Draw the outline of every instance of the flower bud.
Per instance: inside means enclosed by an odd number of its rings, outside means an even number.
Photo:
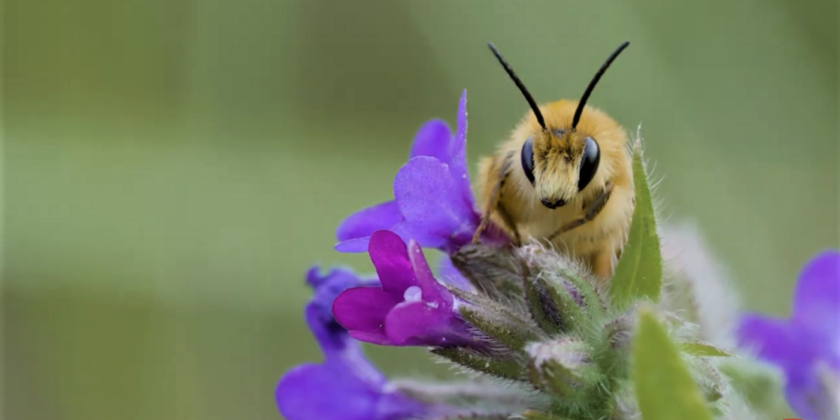
[[[542,342],[531,343],[525,348],[530,358],[529,369],[529,377],[534,385],[558,397],[564,398],[576,396],[590,384],[589,378],[595,369],[591,362],[588,346],[581,339],[571,336],[565,336],[558,339]]]

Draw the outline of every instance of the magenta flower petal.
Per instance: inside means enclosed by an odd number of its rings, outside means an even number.
[[[385,322],[389,337],[396,346],[409,345],[430,346],[461,345],[469,346],[476,344],[476,340],[470,335],[463,320],[456,316],[451,308],[447,309],[434,305],[434,302],[417,301],[403,303],[394,307],[387,317]]]
[[[378,287],[355,287],[347,290],[338,296],[333,303],[333,309],[337,322],[349,330],[354,331],[378,332],[384,335],[383,323],[382,321],[393,307],[403,301],[402,296],[388,292]],[[366,308],[365,312],[354,310],[356,308]]]
[[[470,330],[455,308],[455,299],[447,288],[434,278],[418,243],[413,241],[407,246],[397,234],[384,230],[375,232],[371,237],[369,253],[380,278],[381,288],[359,287],[346,290],[335,299],[333,312],[338,323],[349,330],[353,338],[381,345],[401,346],[478,345],[478,340],[474,339]]]
[[[354,287],[379,287],[379,282],[375,279],[361,279],[348,269],[336,268],[329,271],[325,276],[320,276],[318,267],[313,267],[307,273],[306,278],[307,282],[315,291],[314,296],[306,308],[306,319],[315,337],[325,352],[341,350],[346,344],[343,336],[339,337],[334,333],[334,329],[343,329],[335,322],[332,312],[332,303],[341,292]]]
[[[371,235],[375,230],[387,229],[401,222],[403,218],[396,202],[392,200],[367,208],[352,215],[343,221],[336,231],[336,236],[339,241],[344,241]]]
[[[442,120],[436,119],[430,121],[423,125],[416,135],[411,150],[409,158],[420,156],[427,156],[435,158],[443,162],[448,162],[452,159],[451,146],[451,140],[452,134],[448,125]]]
[[[387,230],[379,230],[372,235],[368,250],[372,262],[380,279],[386,279],[381,287],[385,292],[401,294],[409,287],[416,283],[415,276],[411,268],[411,262],[409,258],[407,246],[399,236]]]
[[[452,306],[453,298],[451,294],[435,279],[431,270],[429,267],[421,248],[417,242],[411,241],[408,246],[408,252],[412,270],[415,276],[416,282],[420,289],[424,298],[428,300],[441,303],[446,309],[450,310]]]
[[[354,339],[359,341],[377,345],[385,346],[389,346],[394,345],[392,341],[384,332],[384,328],[377,331],[371,332],[364,331],[360,330],[353,330],[348,332],[350,336]]]

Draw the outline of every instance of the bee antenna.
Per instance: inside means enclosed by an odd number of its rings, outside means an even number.
[[[544,119],[535,101],[522,82],[496,48],[493,43],[488,43],[489,47],[509,76],[514,82],[528,102],[543,130],[547,130]]]
[[[579,103],[574,115],[572,124],[571,126],[572,130],[575,130],[587,101],[597,83],[610,65],[625,48],[630,45],[629,41],[625,41],[611,54],[600,68],[591,81],[585,91]]]

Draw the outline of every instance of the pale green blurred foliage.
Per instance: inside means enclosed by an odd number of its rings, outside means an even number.
[[[641,121],[647,156],[662,182],[656,191],[670,220],[693,218],[733,276],[749,310],[787,314],[792,286],[801,265],[819,249],[838,246],[838,66],[837,1],[768,0],[676,2],[662,0],[585,2],[442,2],[245,0],[240,2],[172,0],[7,0],[3,11],[4,293],[3,297],[4,419],[279,419],[272,396],[276,380],[293,365],[321,359],[300,315],[308,295],[302,276],[311,263],[348,264],[365,271],[371,268],[366,256],[332,252],[335,225],[352,211],[390,198],[392,176],[405,160],[414,131],[425,121],[439,116],[453,123],[461,89],[469,89],[469,157],[473,170],[479,155],[491,153],[526,111],[526,104],[485,47],[488,40],[496,43],[540,102],[579,96],[602,60],[625,38],[633,43],[604,77],[589,103],[603,108],[632,131]],[[370,354],[390,373],[443,375],[446,370],[427,361],[419,349],[374,349]]]

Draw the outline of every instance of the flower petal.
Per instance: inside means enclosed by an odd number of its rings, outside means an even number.
[[[384,331],[383,326],[386,316],[392,308],[403,300],[401,295],[389,293],[378,287],[359,287],[346,290],[336,297],[333,303],[332,308],[336,321],[348,330],[369,332],[378,331]]]
[[[797,415],[803,419],[812,420],[830,420],[830,417],[822,416],[818,414],[817,405],[825,401],[825,396],[819,395],[819,389],[813,384],[805,384],[788,381],[785,386],[785,398],[791,408]]]
[[[316,340],[327,358],[329,358],[333,355],[346,351],[349,342],[349,338],[344,328],[336,322],[332,316],[325,317],[324,311],[322,311],[317,302],[313,301],[306,306],[304,313],[305,319]]]
[[[408,244],[409,256],[413,272],[414,272],[417,284],[422,291],[423,300],[429,301],[440,302],[448,308],[451,308],[452,297],[449,293],[434,277],[430,269],[420,246],[416,241],[412,240]]]
[[[314,266],[307,271],[306,276],[306,281],[309,286],[316,289],[325,282],[327,281],[330,276],[329,275],[325,276],[320,276],[320,267]]]
[[[424,247],[445,250],[451,247],[449,243],[451,238],[440,234],[438,231],[430,231],[428,226],[421,223],[414,223],[406,221],[397,225],[390,230],[399,235],[406,243],[410,240],[415,240]]]
[[[297,367],[290,371],[282,378],[275,391],[275,397],[281,415],[288,420],[308,420],[312,419],[329,420],[371,420],[371,414],[375,413],[379,395],[369,384],[363,383],[347,371],[334,363],[327,363],[322,365],[305,364]],[[341,400],[341,405],[335,402]]]
[[[365,236],[367,237],[362,237],[340,242],[334,246],[334,249],[339,252],[350,253],[357,253],[366,252],[368,249],[370,240],[370,236]]]
[[[333,319],[332,310],[332,303],[339,294],[345,290],[353,287],[366,286],[379,286],[378,280],[374,279],[368,280],[359,278],[353,271],[343,268],[333,268],[324,276],[320,276],[318,267],[313,267],[307,273],[307,281],[315,290],[314,296],[310,304],[316,306],[319,311],[319,317],[326,322]]]
[[[360,343],[351,339],[346,329],[339,325],[329,311],[324,311],[323,306],[332,302],[332,298],[348,284],[365,283],[347,270],[333,269],[322,279],[315,268],[308,272],[307,279],[315,289],[316,294],[306,307],[305,317],[325,356],[323,364],[306,364],[293,368],[282,377],[275,390],[275,399],[281,415],[288,420],[396,420],[408,418],[424,418],[434,413],[451,413],[451,408],[444,405],[430,405],[410,398],[394,389],[383,375],[364,356]],[[383,293],[380,288],[367,288]],[[383,300],[379,296],[376,301]]]
[[[468,279],[454,266],[450,257],[446,255],[440,260],[438,271],[438,278],[442,280],[443,282],[469,292],[474,289]]]
[[[386,335],[384,327],[378,330],[370,332],[357,330],[349,331],[349,335],[354,339],[364,342],[382,346],[395,346],[394,342]]]
[[[471,189],[466,158],[467,113],[466,109],[467,94],[465,89],[460,99],[457,117],[457,125],[455,137],[450,149],[451,157],[450,161],[444,161],[450,165],[450,169],[452,176],[458,185],[463,197],[466,199],[471,208],[474,204],[474,200]]]
[[[471,342],[467,326],[451,310],[436,306],[434,302],[417,301],[404,303],[395,307],[388,315],[385,322],[386,333],[395,345],[422,345],[427,346],[432,345],[436,346],[447,345],[466,345]]]
[[[336,231],[336,238],[340,241],[347,241],[352,239],[370,236],[376,230],[388,229],[402,221],[402,216],[396,202],[392,200],[359,211],[346,218],[339,226]]]
[[[793,321],[801,325],[816,330],[823,335],[824,341],[833,343],[833,348],[840,352],[840,346],[838,342],[840,338],[840,288],[840,251],[825,251],[817,256],[803,269],[796,289],[793,307]]]
[[[394,180],[393,189],[397,210],[388,202],[361,211],[347,218],[338,229],[336,235],[340,242],[334,248],[340,252],[363,252],[373,230],[391,230],[407,241],[411,239],[417,240],[423,247],[435,248],[451,254],[471,240],[481,218],[475,208],[475,200],[470,183],[466,158],[467,115],[466,110],[466,90],[464,90],[459,103],[456,132],[454,137],[446,123],[440,120],[433,120],[425,124],[418,132],[412,147],[409,160],[398,172]],[[492,224],[480,235],[483,242],[508,242],[509,240],[501,229]]]
[[[398,235],[391,231],[381,230],[374,233],[371,237],[368,252],[379,277],[383,290],[401,295],[407,288],[417,284],[413,274],[406,244]]]
[[[473,208],[465,205],[467,201],[450,174],[448,165],[430,157],[421,156],[413,158],[399,170],[394,182],[394,194],[401,211],[407,222],[425,227],[429,234],[446,239],[453,235],[474,230],[477,225],[478,217]],[[422,246],[430,246],[422,242]]]
[[[411,150],[409,158],[420,156],[427,156],[436,158],[444,162],[449,162],[452,158],[450,147],[452,140],[452,134],[447,123],[438,119],[430,121],[423,125],[416,135]]]
[[[798,376],[810,371],[814,356],[814,352],[811,347],[812,343],[800,342],[796,328],[786,321],[757,315],[746,315],[742,319],[738,329],[739,342],[742,346],[755,350],[760,358],[779,366],[789,375],[794,375]]]

